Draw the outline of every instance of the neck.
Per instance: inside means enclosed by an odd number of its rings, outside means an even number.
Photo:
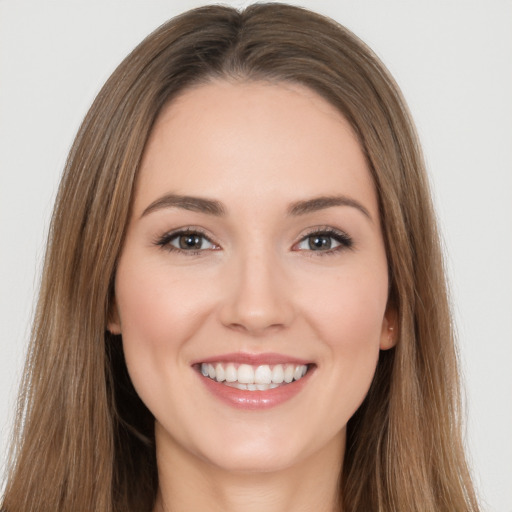
[[[159,480],[159,491],[154,512],[188,512],[192,510],[207,510],[211,512],[290,512],[336,512],[341,510],[339,503],[339,477],[343,456],[345,438],[339,436],[321,451],[302,460],[293,466],[269,472],[236,472],[224,470],[181,449],[159,450],[157,442],[157,453]]]

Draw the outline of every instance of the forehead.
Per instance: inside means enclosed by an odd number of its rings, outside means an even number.
[[[157,119],[144,153],[135,200],[135,211],[144,209],[146,203],[165,193],[191,194],[229,201],[246,197],[258,198],[262,201],[280,201],[284,203],[319,195],[350,194],[367,203],[368,209],[377,211],[374,187],[365,158],[357,138],[348,122],[335,107],[306,87],[287,83],[213,81],[187,90],[165,107]]]

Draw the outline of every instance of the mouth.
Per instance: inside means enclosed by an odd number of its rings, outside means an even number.
[[[207,390],[215,397],[229,406],[239,409],[252,411],[269,409],[280,405],[291,400],[296,396],[307,386],[316,370],[317,364],[307,360],[281,354],[271,353],[255,354],[238,352],[229,354],[219,355],[193,362],[192,366]]]
[[[275,364],[258,364],[260,365],[234,362],[220,362],[206,362],[198,363],[196,367],[204,377],[216,382],[222,385],[244,391],[267,391],[286,386],[304,378],[308,372],[312,370],[314,364],[297,364],[293,363]]]

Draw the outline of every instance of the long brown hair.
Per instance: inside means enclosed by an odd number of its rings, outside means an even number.
[[[346,512],[478,511],[464,455],[461,434],[457,364],[442,259],[424,166],[413,124],[397,86],[377,57],[347,29],[324,17],[299,8],[278,4],[259,4],[240,11],[228,7],[212,6],[192,10],[169,21],[144,40],[120,65],[102,89],[83,122],[70,153],[62,179],[51,224],[40,293],[22,390],[8,479],[2,509],[6,512],[145,512],[152,510],[158,485],[152,417],[135,392],[125,369],[121,340],[105,331],[113,298],[113,282],[129,216],[132,196],[144,147],[161,108],[188,87],[216,78],[303,83],[337,107],[351,124],[366,155],[378,195],[390,275],[390,299],[399,316],[397,347],[381,354],[374,380],[365,401],[348,424],[346,453],[340,480],[340,508]]]

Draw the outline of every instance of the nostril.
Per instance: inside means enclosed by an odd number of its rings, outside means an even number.
[[[257,321],[253,318],[242,323],[238,323],[234,322],[225,326],[237,332],[254,335],[259,335],[281,330],[286,327],[284,323],[272,323],[270,324],[266,322]]]

